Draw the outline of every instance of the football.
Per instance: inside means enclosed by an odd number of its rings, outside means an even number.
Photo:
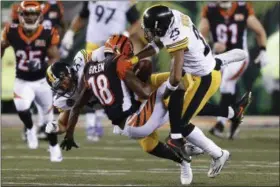
[[[150,60],[144,59],[142,60],[141,60],[135,65],[133,70],[135,73],[135,74],[141,81],[146,82],[147,82],[152,73],[152,62]]]

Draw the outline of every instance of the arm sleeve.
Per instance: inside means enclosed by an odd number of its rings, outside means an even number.
[[[130,8],[126,13],[127,20],[128,20],[130,24],[132,24],[136,22],[138,19],[139,21],[140,16],[139,11],[137,9],[135,3],[134,5],[130,7]]]
[[[87,19],[89,17],[89,13],[90,13],[88,9],[88,1],[84,1],[83,4],[82,10],[80,11],[79,15],[82,19],[83,18]]]
[[[51,35],[51,45],[58,45],[60,40],[60,37],[56,28],[52,28]]]

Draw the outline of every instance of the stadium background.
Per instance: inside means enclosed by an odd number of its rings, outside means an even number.
[[[238,84],[239,89],[239,93],[243,93],[250,85],[254,83],[253,90],[253,101],[248,109],[248,114],[253,115],[274,115],[279,114],[279,95],[279,19],[274,19],[279,17],[279,2],[253,2],[253,6],[256,14],[264,26],[268,39],[267,50],[269,55],[270,63],[268,66],[261,70],[251,61],[249,67]],[[2,105],[2,113],[13,113],[15,112],[12,100],[12,93],[15,69],[14,66],[14,56],[13,49],[9,47],[2,61],[2,95],[1,99]],[[205,2],[186,1],[178,2],[171,2],[167,1],[161,3],[179,10],[189,15],[197,24],[199,22],[201,9]],[[81,9],[82,2],[64,2],[65,14],[64,19],[68,25],[75,15]],[[169,67],[169,56],[163,49],[157,58],[153,58],[154,65],[154,71],[168,71]],[[72,54],[65,61],[70,63],[74,53],[85,46],[85,37],[86,27],[75,36],[75,42],[73,50],[69,53]],[[258,53],[258,49],[256,43],[255,37],[249,30],[248,35],[248,44],[250,55],[250,59],[254,59]],[[5,22],[9,20],[10,10],[10,6],[15,1],[2,1],[2,29]],[[141,13],[148,7],[158,2],[143,2],[139,1],[137,5],[138,9]],[[220,94],[218,92],[212,100],[212,102],[217,103],[220,98]]]

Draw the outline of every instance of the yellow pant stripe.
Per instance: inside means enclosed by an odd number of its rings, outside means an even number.
[[[159,140],[157,131],[154,131],[153,133],[146,137],[141,139],[138,141],[143,150],[143,151],[147,152],[151,152],[158,144]]]

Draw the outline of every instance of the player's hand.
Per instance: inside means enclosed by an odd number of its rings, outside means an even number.
[[[70,50],[72,48],[74,41],[74,35],[75,35],[74,31],[73,31],[69,29],[65,34],[61,42],[61,47],[67,50]]]
[[[213,51],[215,54],[219,54],[225,52],[226,50],[226,45],[220,42],[216,42],[215,44],[214,42]]]
[[[66,149],[64,150],[68,151],[72,149],[72,147],[79,148],[79,147],[75,142],[73,137],[68,137],[67,135],[63,138],[65,139],[61,142],[60,146],[62,149],[62,150]]]
[[[260,50],[259,54],[255,60],[253,61],[257,64],[260,64],[261,68],[262,67],[266,66],[269,62],[269,60],[267,54],[265,50]]]
[[[40,68],[41,70],[41,64],[35,61],[31,61],[33,60],[29,61],[28,61],[27,65],[28,63],[28,68],[30,72],[35,72],[39,70]]]

